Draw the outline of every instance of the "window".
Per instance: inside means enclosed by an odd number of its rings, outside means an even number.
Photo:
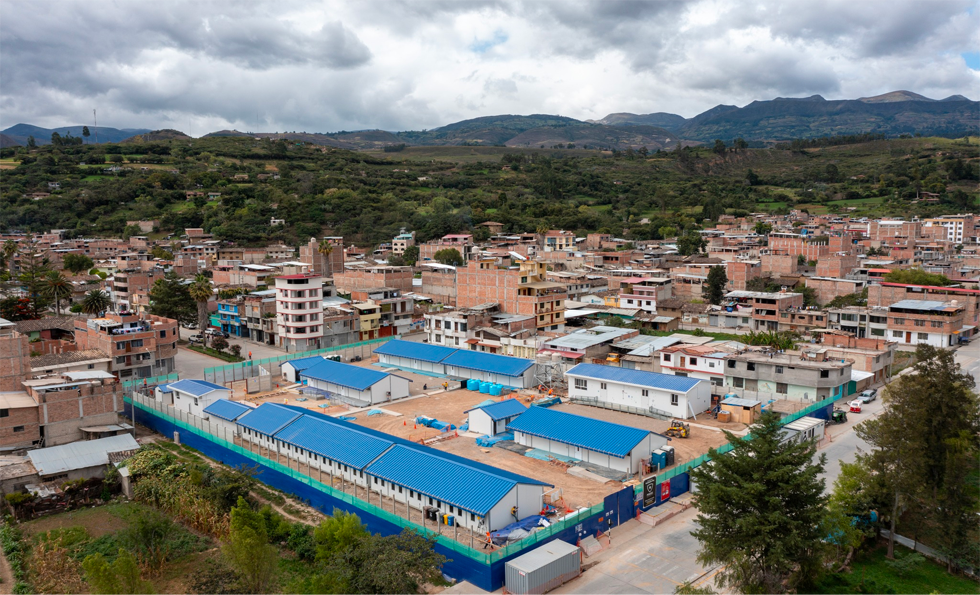
[[[923,333],[919,332],[921,333],[917,333],[918,340],[923,341],[928,340],[928,335],[927,333]]]
[[[403,493],[403,491],[402,486],[398,486],[398,492],[399,494]]]
[[[777,383],[776,386],[776,393],[784,395],[788,393],[788,387],[786,383]]]
[[[709,368],[715,368],[715,362],[709,362],[708,364]]]
[[[90,370],[95,368],[95,365],[93,364],[88,364],[87,367],[87,369],[91,369]]]
[[[649,396],[649,390],[647,389],[642,389],[641,394],[645,397]]]
[[[829,378],[829,370],[821,370],[820,373],[820,378]]]
[[[899,325],[904,325],[906,321],[904,318],[894,318],[893,320],[894,324]]]
[[[688,377],[688,373],[686,372],[675,372],[675,374],[674,375],[682,377]]]
[[[4,418],[9,416],[9,409],[0,409],[0,418]]]
[[[784,370],[782,366],[775,366],[775,373],[780,374],[781,374],[785,371]]]
[[[885,331],[886,330],[882,329],[871,328],[869,333],[873,336],[877,336],[884,337],[885,335]]]
[[[736,367],[736,363],[735,360],[727,360],[728,367],[730,368],[734,368]]]
[[[914,326],[920,327],[925,326],[925,320],[914,320]]]
[[[737,388],[744,388],[744,379],[740,377],[733,377],[732,380],[732,385]]]
[[[574,385],[576,389],[585,390],[587,389],[587,381],[584,379],[580,378],[576,378],[574,384]]]
[[[723,378],[719,377],[712,377],[710,380],[711,385],[716,386],[723,386],[724,382]]]
[[[675,394],[671,394],[671,405],[676,407],[679,403],[679,395]]]
[[[692,366],[692,367],[697,365],[697,358],[693,358],[692,356],[689,361],[689,365]]]
[[[142,347],[143,345],[143,341],[144,340],[140,339],[138,340],[134,340],[130,341],[131,347]]]
[[[932,328],[942,328],[944,322],[940,321],[931,321],[931,324]]]
[[[663,354],[663,361],[668,362],[672,361],[671,360],[671,354]]]
[[[751,362],[747,362],[747,370],[750,371],[755,371],[755,363]]]
[[[600,389],[602,390],[606,390],[607,388],[607,384],[605,383],[600,383]]]
[[[127,342],[117,342],[116,345],[116,349],[123,350],[121,349],[125,349],[126,343]]]
[[[902,331],[901,331],[896,330],[892,332],[892,336],[895,338],[901,338],[903,335]]]
[[[13,432],[22,432],[26,429],[25,428],[24,426],[16,426],[14,427],[13,428]]]

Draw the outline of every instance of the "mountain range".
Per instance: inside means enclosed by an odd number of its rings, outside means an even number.
[[[0,147],[15,146],[26,146],[29,137],[33,136],[37,145],[45,145],[50,144],[52,134],[57,131],[60,136],[65,136],[70,133],[73,137],[82,137],[83,125],[68,126],[51,129],[20,123],[0,131]],[[83,140],[88,144],[95,144],[97,131],[99,143],[116,143],[138,134],[149,133],[150,129],[121,129],[89,126],[91,136]]]
[[[645,148],[652,150],[675,147],[678,142],[710,142],[715,139],[729,140],[740,137],[748,141],[766,142],[847,134],[871,133],[892,136],[907,134],[958,136],[977,133],[980,120],[980,103],[957,94],[938,101],[909,91],[896,91],[876,96],[849,100],[827,100],[819,95],[803,98],[780,98],[753,102],[743,107],[719,105],[691,118],[664,112],[647,114],[613,113],[599,120],[582,121],[566,117],[542,114],[485,116],[458,122],[430,130],[392,132],[380,130],[345,131],[332,133],[245,133],[230,129],[214,132],[205,136],[251,136],[261,138],[282,138],[353,150],[376,149],[397,144],[431,146],[466,145],[551,148],[556,145],[605,149]],[[28,136],[33,136],[38,144],[48,144],[52,133],[81,135],[81,126],[47,129],[25,124],[18,124],[0,132],[0,146],[24,145]],[[153,132],[145,129],[119,129],[99,127],[99,142],[145,141],[176,137],[183,134],[173,130]],[[94,126],[93,134],[86,142],[94,142]]]

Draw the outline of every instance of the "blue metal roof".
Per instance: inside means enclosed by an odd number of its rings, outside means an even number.
[[[266,402],[238,419],[237,423],[243,427],[268,436],[272,436],[300,417],[301,413],[281,405]]]
[[[427,452],[400,445],[396,445],[364,470],[370,474],[471,512],[484,516],[515,486],[516,482],[443,457],[437,451]]]
[[[467,350],[457,350],[443,360],[442,364],[515,377],[521,375],[529,368],[535,364],[534,360],[525,359]]]
[[[361,431],[358,427],[351,424],[331,423],[306,414],[302,416],[282,430],[275,434],[275,438],[354,468],[361,470],[395,443],[389,441]]]
[[[234,421],[246,413],[252,410],[253,408],[238,402],[230,401],[226,399],[218,399],[205,408],[203,412],[212,416],[229,421]]]
[[[524,413],[528,408],[516,399],[506,399],[506,400],[483,406],[479,406],[463,413],[467,413],[478,409],[483,411],[490,416],[491,419],[495,421],[512,417]]]
[[[695,387],[700,380],[694,378],[649,372],[604,365],[582,363],[575,366],[566,372],[566,376],[577,376],[654,388],[673,392],[686,393]]]
[[[168,393],[173,392],[169,384],[162,384],[157,386],[157,389],[164,393]]]
[[[508,430],[517,431],[571,445],[623,458],[652,432],[541,407],[530,407],[527,411],[507,425]]]
[[[300,378],[310,378],[361,391],[366,390],[389,375],[388,373],[325,359],[318,363],[300,372]]]
[[[301,371],[317,364],[326,358],[319,356],[312,356],[310,357],[300,358],[283,362],[279,364],[281,367],[287,364],[292,366],[294,370]]]
[[[409,358],[434,363],[440,362],[457,350],[452,348],[424,343],[399,340],[390,340],[374,350],[374,353],[381,355],[389,355],[397,357]]]
[[[185,379],[170,383],[168,392],[175,390],[192,395],[196,397],[200,397],[216,390],[230,390],[226,387],[202,380]]]
[[[898,308],[903,309],[939,312],[949,310],[955,309],[956,307],[944,302],[929,300],[920,300],[906,299],[891,304],[890,308]]]

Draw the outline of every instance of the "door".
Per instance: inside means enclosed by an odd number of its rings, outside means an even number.
[[[681,356],[680,359],[680,367],[682,368],[686,368],[686,358],[685,356]]]
[[[905,342],[910,344],[912,341],[912,333],[908,331],[906,333],[906,337]]]

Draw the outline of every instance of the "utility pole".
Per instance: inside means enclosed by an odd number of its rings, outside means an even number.
[[[98,140],[97,123],[97,118],[96,111],[97,110],[93,109],[94,129],[96,140],[96,144],[100,143],[99,142]]]

